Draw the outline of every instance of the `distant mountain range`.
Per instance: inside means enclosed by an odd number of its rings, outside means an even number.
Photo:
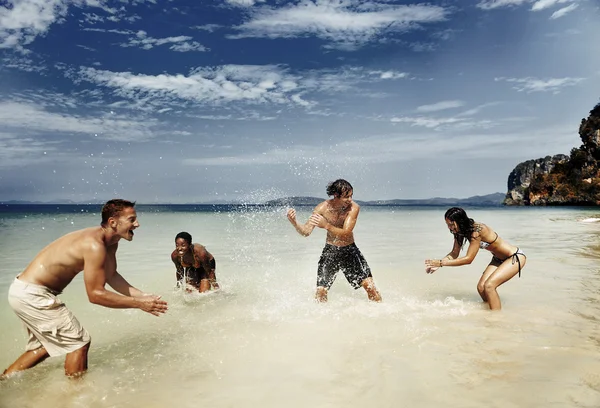
[[[360,206],[465,206],[501,206],[506,194],[500,192],[491,194],[460,199],[458,198],[444,198],[438,197],[426,199],[404,199],[382,200],[367,201],[355,200]],[[321,197],[299,196],[291,196],[268,201],[264,203],[254,203],[258,205],[277,206],[315,206],[326,199]],[[48,202],[17,200],[3,201],[0,204],[7,205],[101,205],[105,202],[96,201],[80,202],[76,202],[69,200],[59,200]],[[155,203],[140,203],[140,205],[217,205],[221,204],[226,205],[252,205],[252,203],[232,202],[222,203],[191,203],[187,204]]]
[[[401,199],[385,200],[365,201],[355,200],[360,206],[501,206],[506,194],[498,192],[491,194],[460,199],[458,198],[444,198],[438,197],[426,199]],[[300,196],[288,197],[268,201],[264,204],[274,206],[315,206],[325,200],[323,198]]]

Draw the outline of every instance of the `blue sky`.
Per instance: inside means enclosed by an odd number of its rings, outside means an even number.
[[[578,125],[600,99],[600,12],[597,0],[450,0],[426,3],[383,0],[220,1],[98,0],[0,0],[0,199],[102,201],[118,196],[140,202],[256,202],[289,195],[325,196],[326,183],[344,177],[354,185],[356,200],[405,198],[462,197],[506,191],[507,176],[519,162],[569,151],[580,144]]]

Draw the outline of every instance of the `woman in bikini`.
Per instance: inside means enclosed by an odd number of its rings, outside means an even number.
[[[519,248],[509,244],[501,238],[491,228],[484,224],[476,222],[468,216],[462,208],[452,207],[445,214],[445,220],[449,230],[454,236],[454,244],[451,252],[442,259],[429,259],[425,261],[426,273],[432,273],[441,267],[466,265],[471,263],[480,249],[485,249],[491,252],[492,260],[484,271],[477,285],[477,289],[483,301],[488,303],[491,310],[501,310],[501,302],[497,291],[498,287],[512,278],[518,273],[520,277],[521,269],[526,265],[526,256]],[[465,241],[470,242],[465,256],[460,257],[460,252]]]

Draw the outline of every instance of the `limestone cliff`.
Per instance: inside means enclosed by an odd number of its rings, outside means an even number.
[[[504,205],[532,205],[536,206],[553,205],[600,205],[600,103],[593,108],[587,119],[583,118],[578,131],[583,144],[579,147],[572,149],[569,156],[561,154],[521,163],[510,173],[508,180],[508,191],[504,201]]]

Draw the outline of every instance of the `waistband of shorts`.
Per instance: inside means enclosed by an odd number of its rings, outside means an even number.
[[[342,251],[347,249],[356,248],[357,248],[356,244],[354,242],[350,244],[343,246],[338,246],[331,244],[327,243],[325,244],[325,248],[331,250],[337,250]]]
[[[20,280],[17,275],[13,281],[13,285],[18,286],[18,287],[31,293],[40,293],[44,294],[49,293],[53,295],[58,296],[61,292],[51,289],[45,286]]]

